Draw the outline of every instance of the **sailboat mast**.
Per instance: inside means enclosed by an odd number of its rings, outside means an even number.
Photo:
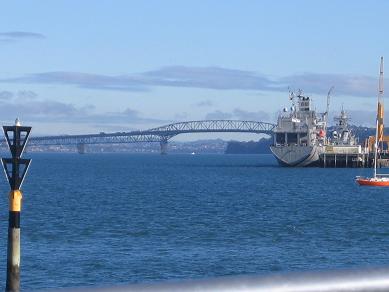
[[[384,123],[383,121],[384,117],[383,96],[384,91],[383,66],[383,57],[381,57],[380,67],[379,86],[378,98],[377,107],[376,131],[375,144],[375,148],[374,177],[376,177],[377,161],[378,143],[380,140],[381,144],[381,148],[383,148]]]
[[[384,74],[383,69],[384,71],[383,57],[381,57],[380,70],[379,87],[379,94],[378,98],[379,102],[383,102],[382,101],[384,90]]]
[[[374,160],[374,178],[376,177],[377,173],[377,160],[378,144],[378,129],[379,123],[377,118],[376,123],[376,133],[375,142],[374,149],[375,147]]]
[[[379,124],[379,142],[381,142],[381,148],[383,151],[383,146],[384,126],[384,104],[383,100],[384,86],[384,80],[383,76],[384,72],[383,63],[383,57],[381,57],[380,70],[379,84],[378,101],[378,108],[377,117]]]

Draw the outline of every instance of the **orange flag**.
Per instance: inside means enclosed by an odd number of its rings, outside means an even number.
[[[378,142],[379,142],[383,141],[384,131],[384,108],[382,103],[380,102],[378,102],[377,116],[378,124]]]

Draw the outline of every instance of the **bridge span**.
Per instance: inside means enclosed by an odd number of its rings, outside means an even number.
[[[262,134],[271,135],[275,126],[274,124],[265,122],[236,120],[204,120],[202,121],[191,121],[174,123],[151,129],[126,132],[107,133],[76,135],[42,136],[34,137],[29,138],[29,146],[43,146],[66,145],[76,145],[79,153],[85,153],[85,144],[112,144],[127,143],[150,142],[156,142],[160,143],[161,150],[161,154],[166,154],[168,142],[171,138],[177,135],[187,133],[221,133],[225,132],[248,133]]]

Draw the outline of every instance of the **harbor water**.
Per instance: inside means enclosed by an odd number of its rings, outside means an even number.
[[[24,194],[21,223],[22,240],[21,261],[21,283],[23,290],[37,290],[48,288],[113,285],[173,280],[207,278],[216,276],[265,274],[279,272],[389,266],[389,190],[384,188],[365,188],[357,186],[354,181],[355,175],[370,175],[372,169],[280,168],[271,155],[191,155],[73,154],[28,154],[33,160],[23,187]],[[4,289],[5,278],[8,213],[7,195],[9,188],[4,177],[0,181],[1,196],[0,205],[0,278],[0,290]]]

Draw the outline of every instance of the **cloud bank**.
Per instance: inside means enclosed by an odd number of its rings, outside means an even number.
[[[104,112],[96,113],[94,105],[87,105],[79,107],[74,105],[73,104],[50,100],[25,99],[16,97],[12,100],[8,100],[0,99],[0,116],[3,121],[13,121],[16,117],[20,117],[23,121],[52,123],[89,124],[93,124],[103,126],[116,126],[116,128],[122,128],[118,125],[155,124],[165,123],[168,121],[152,118],[143,117],[143,114],[136,110],[129,108],[115,112]]]
[[[121,75],[119,76],[112,76],[86,73],[72,72],[57,71],[55,72],[50,72],[31,74],[25,76],[7,79],[1,79],[0,82],[20,83],[37,84],[51,84],[74,85],[83,88],[106,90],[135,91],[141,91],[146,89],[144,82],[135,78],[135,77]]]
[[[247,111],[237,108],[236,108],[231,112],[223,112],[218,110],[210,113],[206,114],[205,119],[211,119],[209,120],[218,119],[232,119],[242,120],[263,121],[269,121],[270,117],[268,113],[263,111],[254,111],[256,112]]]
[[[310,93],[325,94],[331,86],[335,86],[336,93],[342,95],[360,97],[370,97],[376,95],[377,87],[377,77],[357,75],[306,73],[292,75],[272,79],[264,75],[255,72],[217,67],[200,67],[172,66],[156,70],[137,74],[109,76],[109,75],[74,72],[59,71],[30,74],[13,78],[1,79],[0,82],[5,83],[20,83],[51,84],[70,85],[85,88],[103,90],[134,91],[145,91],[157,86],[187,88],[195,88],[219,90],[243,90],[266,91],[286,91],[288,87],[297,88],[301,88]]]
[[[0,32],[0,42],[13,42],[26,39],[45,39],[46,37],[45,35],[38,33],[22,31],[12,31],[8,32]]]

